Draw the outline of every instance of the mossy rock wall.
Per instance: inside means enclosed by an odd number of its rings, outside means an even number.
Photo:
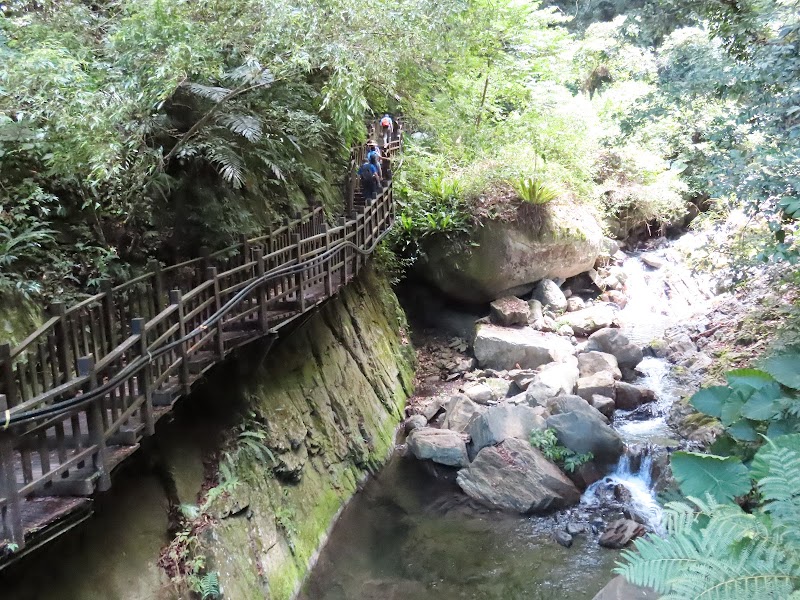
[[[224,506],[217,508],[216,524],[205,533],[204,544],[210,567],[218,572],[224,598],[248,600],[262,598],[281,600],[294,596],[339,510],[355,491],[359,481],[386,460],[413,381],[413,351],[405,338],[405,319],[388,284],[368,271],[272,351],[245,388],[246,407],[265,428],[268,445],[278,466],[272,470],[257,462],[239,470],[240,483]]]
[[[8,343],[13,347],[42,325],[44,319],[41,309],[33,302],[13,293],[4,292],[0,297],[0,344]]]

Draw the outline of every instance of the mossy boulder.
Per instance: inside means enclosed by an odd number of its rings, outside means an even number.
[[[537,281],[546,278],[565,278],[575,276],[592,268],[602,249],[603,237],[599,223],[589,210],[580,206],[553,207],[550,217],[544,225],[533,226],[524,220],[489,220],[475,230],[468,243],[451,241],[444,238],[433,238],[425,247],[426,258],[421,266],[422,275],[438,289],[455,300],[471,303],[484,303],[509,295],[517,295],[529,292]]]
[[[0,344],[8,343],[13,347],[42,325],[44,319],[41,309],[32,301],[27,299],[16,293],[4,292],[0,295]]]

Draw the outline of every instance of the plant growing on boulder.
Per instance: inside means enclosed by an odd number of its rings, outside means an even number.
[[[545,182],[540,172],[540,160],[537,156],[534,160],[534,166],[533,175],[521,178],[515,183],[514,188],[521,200],[530,204],[537,205],[541,205],[546,204],[558,197],[558,191]]]
[[[544,430],[532,430],[529,438],[531,446],[540,450],[545,457],[552,462],[556,463],[564,471],[571,473],[584,464],[594,459],[592,452],[579,454],[565,447],[559,443],[554,429],[549,428]]]

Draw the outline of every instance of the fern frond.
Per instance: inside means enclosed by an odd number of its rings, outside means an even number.
[[[237,189],[241,188],[244,184],[244,165],[240,156],[229,146],[218,145],[209,147],[207,153],[209,160],[217,169],[223,179]]]
[[[252,143],[256,143],[261,139],[263,134],[260,120],[254,116],[237,114],[223,114],[216,117],[218,123],[226,127],[232,132],[245,138]]]
[[[209,86],[192,82],[185,82],[182,86],[191,93],[198,96],[215,102],[218,102],[225,98],[232,90],[223,87]]]
[[[220,590],[218,574],[212,571],[203,576],[200,581],[200,593],[203,600],[214,600],[220,597]]]

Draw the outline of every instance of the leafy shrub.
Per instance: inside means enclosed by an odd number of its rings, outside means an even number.
[[[593,456],[592,452],[581,454],[576,453],[560,444],[556,436],[555,430],[550,428],[543,430],[536,429],[532,430],[529,439],[531,446],[540,450],[547,459],[555,463],[564,470],[571,473],[584,464],[593,460]]]

